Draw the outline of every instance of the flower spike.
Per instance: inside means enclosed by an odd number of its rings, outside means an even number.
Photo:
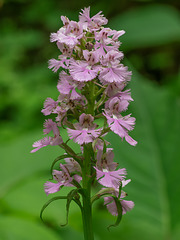
[[[124,114],[132,100],[130,90],[125,88],[131,79],[132,72],[122,63],[124,56],[123,52],[119,50],[121,43],[119,39],[125,32],[124,30],[116,31],[105,26],[108,22],[100,10],[95,16],[90,16],[90,6],[81,10],[78,22],[71,20],[65,16],[61,16],[63,26],[56,32],[50,34],[50,41],[56,43],[59,53],[59,57],[50,59],[48,68],[55,72],[60,72],[57,81],[57,90],[58,94],[55,100],[49,97],[45,100],[43,109],[40,111],[46,116],[52,115],[52,119],[45,119],[43,131],[45,135],[53,134],[53,136],[47,136],[33,144],[34,149],[30,152],[35,152],[49,145],[62,148],[64,152],[54,160],[51,166],[52,179],[44,184],[44,190],[47,195],[59,192],[64,187],[71,187],[72,189],[67,196],[54,197],[43,206],[41,213],[41,217],[44,210],[51,202],[60,199],[66,199],[67,221],[63,226],[67,225],[70,205],[73,200],[80,207],[82,214],[84,233],[85,240],[93,240],[92,221],[92,203],[102,197],[104,198],[104,204],[112,215],[117,216],[115,224],[109,226],[108,229],[112,226],[117,226],[126,212],[131,210],[134,206],[133,201],[125,200],[127,195],[123,189],[130,181],[130,179],[126,180],[127,170],[121,166],[119,169],[118,163],[114,160],[113,149],[105,139],[107,134],[112,131],[133,146],[138,143],[128,133],[134,129],[136,119],[129,114]],[[96,183],[101,186],[101,190],[91,197],[91,186]],[[80,153],[76,153],[71,144],[79,145]],[[59,169],[54,168],[60,160]],[[63,128],[61,132],[59,128]]]

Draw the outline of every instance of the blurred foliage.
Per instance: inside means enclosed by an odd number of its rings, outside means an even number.
[[[91,6],[92,15],[101,10],[109,20],[109,26],[118,30],[124,29],[127,33],[121,38],[122,44],[121,48],[128,60],[129,67],[133,72],[133,78],[130,86],[134,100],[130,110],[137,119],[137,124],[132,134],[139,143],[135,148],[120,140],[117,136],[109,135],[108,138],[115,149],[116,160],[122,167],[126,167],[132,182],[127,188],[129,198],[135,202],[136,206],[132,212],[123,217],[122,223],[119,227],[108,232],[105,228],[115,220],[105,209],[102,201],[96,204],[93,214],[96,239],[115,239],[129,240],[134,239],[147,240],[151,239],[166,240],[180,240],[180,209],[179,205],[180,199],[179,181],[180,159],[179,141],[180,127],[180,80],[178,70],[180,30],[179,25],[178,1],[160,0],[162,1],[148,0],[130,1],[122,0],[117,4],[116,0],[85,1],[35,0],[0,0],[0,140],[1,144],[0,193],[0,240],[14,240],[47,239],[82,240],[81,216],[77,207],[72,204],[70,215],[69,227],[63,229],[58,226],[65,222],[65,201],[55,203],[46,210],[44,217],[47,221],[47,227],[40,222],[38,214],[42,206],[47,200],[43,190],[43,183],[50,177],[49,170],[52,160],[63,152],[57,148],[50,148],[40,150],[36,155],[29,154],[33,142],[43,136],[37,129],[42,128],[44,118],[40,112],[45,98],[50,97],[56,99],[58,93],[56,89],[58,75],[51,72],[47,67],[47,63],[50,58],[55,58],[59,55],[55,45],[49,42],[49,35],[61,26],[60,15],[67,15],[70,19],[77,20],[78,12],[85,6]]]

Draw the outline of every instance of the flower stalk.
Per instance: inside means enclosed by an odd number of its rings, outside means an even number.
[[[83,221],[84,239],[87,240],[93,240],[94,238],[93,234],[92,215],[91,193],[92,169],[92,164],[91,160],[92,158],[91,153],[92,148],[91,143],[90,143],[86,145],[85,144],[83,149],[84,157],[85,161],[83,162],[82,175],[82,180],[83,192],[82,196],[83,200],[82,219]]]

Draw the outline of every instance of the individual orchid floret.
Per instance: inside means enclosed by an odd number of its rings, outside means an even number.
[[[131,96],[130,89],[127,90],[119,92],[116,96],[118,96],[118,98],[122,99],[120,100],[125,100],[129,102],[130,101],[134,101]]]
[[[72,54],[73,48],[71,48],[66,45],[62,43],[57,42],[57,45],[60,50],[62,53],[63,54],[59,55],[58,60],[54,59],[54,58],[49,60],[48,64],[50,65],[48,67],[50,70],[51,68],[53,72],[57,72],[58,71],[60,67],[66,69],[68,69],[70,58]]]
[[[76,161],[72,158],[64,158],[64,159],[66,163],[63,165],[66,167],[70,173],[74,172],[78,172],[81,173],[81,168],[78,162]]]
[[[115,133],[119,135],[123,140],[124,137],[126,141],[130,144],[134,146],[138,143],[132,138],[128,135],[128,131],[129,131],[133,130],[135,123],[135,118],[130,116],[132,115],[130,114],[124,117],[119,114],[120,115],[113,115],[115,114],[109,115],[107,111],[106,110],[105,114],[102,114],[106,117],[107,121],[107,122],[111,130]]]
[[[102,11],[101,11],[95,15],[91,18],[91,23],[90,23],[93,29],[95,27],[96,28],[97,27],[98,28],[103,25],[105,25],[109,22],[108,21],[104,16],[102,13],[101,15]]]
[[[45,191],[47,195],[53,193],[58,192],[61,188],[63,186],[73,187],[74,185],[72,183],[73,179],[74,179],[79,182],[80,182],[81,178],[80,179],[78,175],[77,179],[76,176],[71,177],[69,172],[67,168],[61,164],[60,163],[60,167],[62,170],[63,171],[53,170],[53,177],[57,182],[58,183],[49,182],[49,181],[44,184],[45,190]]]
[[[59,105],[56,110],[57,112],[56,122],[58,122],[58,125],[61,126],[61,122],[65,120],[66,120],[68,113],[70,112],[74,113],[74,109],[75,109],[79,106],[81,108],[83,108],[84,102],[84,96],[81,97],[73,88],[72,91],[68,94],[60,94],[58,98]]]
[[[57,111],[57,115],[55,119],[57,123],[57,124],[60,128],[62,125],[62,123],[65,124],[65,122],[67,119],[67,112],[69,109],[69,107],[65,104],[62,103],[61,106],[58,106]]]
[[[124,89],[127,83],[126,82],[118,83],[113,82],[115,83],[110,83],[108,84],[106,90],[105,88],[105,93],[108,97],[112,97],[119,93],[120,92]]]
[[[62,137],[60,135],[59,129],[56,123],[54,122],[50,119],[46,120],[46,121],[44,125],[45,126],[44,133],[47,134],[51,131],[53,131],[54,135],[54,137],[50,137],[50,145],[55,146],[55,145],[59,145],[63,143]]]
[[[32,145],[35,149],[34,149],[30,152],[32,153],[37,151],[43,147],[45,147],[49,145],[56,146],[54,145],[59,145],[63,143],[63,140],[62,140],[61,136],[57,136],[53,137],[44,137],[44,138],[37,141]]]
[[[71,89],[73,90],[68,93],[70,94],[60,94],[58,98],[58,101],[60,105],[61,106],[57,108],[57,113],[61,115],[62,115],[69,110],[71,110],[73,112],[76,107],[77,109],[78,105],[82,110],[85,103],[84,103],[86,99],[85,98],[82,94],[82,96],[78,93],[77,93],[75,89]]]
[[[115,49],[115,48],[111,43],[112,43],[112,39],[111,38],[107,38],[107,34],[103,28],[100,33],[96,33],[96,41],[94,47],[96,51],[100,57],[104,57],[108,51]],[[116,49],[118,49],[119,45],[116,48]],[[98,40],[99,38],[99,42]]]
[[[76,100],[80,100],[81,98],[81,101],[83,97],[78,93],[77,92],[73,86],[72,85],[68,86],[71,87],[69,94],[68,93],[70,101],[73,100],[71,101]],[[69,84],[66,82],[64,82],[63,86],[63,88],[65,84]]]
[[[125,198],[127,194],[123,191],[121,191],[121,194],[119,199],[122,207],[122,215],[126,214],[126,212],[132,210],[132,209],[134,206],[134,202],[132,201],[123,200],[124,196]],[[117,207],[115,202],[113,198],[114,197],[104,197],[104,203],[107,207],[108,210],[112,215],[117,216],[118,214]],[[114,188],[114,193],[117,198],[119,195],[119,190],[117,187],[115,190]],[[124,187],[128,182],[129,184],[130,180],[125,180],[127,181],[122,181],[122,187]]]
[[[83,36],[83,30],[81,26],[81,24],[79,24],[73,21],[72,21],[67,25],[66,25],[58,30],[57,33],[52,33],[50,37],[50,41],[53,42],[55,42],[65,44],[71,48],[72,48],[76,45],[79,44],[79,38],[80,40]]]
[[[45,119],[44,128],[43,132],[46,134],[47,134],[51,131],[53,131],[54,135],[54,136],[58,136],[59,134],[59,128],[58,128],[56,123],[51,120],[53,119],[47,119],[46,121]]]
[[[93,123],[94,119],[94,118],[91,114],[87,114],[83,113],[79,118],[79,123],[76,124],[76,127],[79,127],[82,128],[80,127],[93,129],[96,127],[97,127],[97,125]]]
[[[117,167],[118,165],[119,164],[113,161],[114,157],[114,154],[112,150],[114,149],[110,148],[107,148],[105,153],[103,153],[103,148],[102,150],[98,150],[97,155],[97,161],[96,165],[98,169],[102,171],[105,170],[110,171],[114,171]]]
[[[62,63],[63,62],[55,59],[51,59],[49,60],[49,64],[48,68],[51,69],[52,69],[53,72],[57,72],[58,71],[60,67],[64,67],[64,64]]]
[[[110,110],[108,111],[113,114],[117,114],[123,111],[123,110],[127,110],[127,108],[129,104],[129,102],[127,101],[122,101],[117,97],[112,97],[114,98],[109,99],[107,103],[106,101],[105,108]]]
[[[126,173],[126,169],[125,168],[119,169],[115,171],[110,171],[106,168],[103,168],[103,170],[100,170],[96,167],[94,167],[96,171],[96,177],[98,181],[102,186],[115,188],[119,187],[120,183],[125,177]]]
[[[100,135],[100,131],[98,130],[89,130],[85,129],[77,130],[67,128],[67,129],[70,139],[74,139],[74,141],[81,145],[89,143],[94,141],[94,139],[95,139]]]
[[[33,143],[35,144],[31,145],[35,148],[30,152],[32,153],[37,151],[43,147],[45,147],[51,144],[51,137],[44,137],[44,138]]]
[[[117,30],[112,30],[112,35],[113,33],[112,40],[114,41],[118,41],[118,38],[126,33],[125,32],[124,30],[116,31]]]
[[[127,174],[125,168],[116,170],[118,164],[114,162],[113,163],[114,154],[111,148],[108,148],[104,154],[102,150],[100,150],[98,151],[97,156],[97,160],[96,167],[94,167],[96,170],[96,177],[99,183],[104,186],[109,187],[118,188],[120,184],[120,182],[124,179],[126,174]]]
[[[58,128],[56,123],[51,120],[53,119],[49,119],[45,121],[44,126],[44,134],[48,134],[51,131],[53,131],[54,135],[54,137],[46,137],[40,140],[35,142],[32,146],[36,148],[31,151],[32,152],[38,151],[41,148],[49,145],[56,146],[54,145],[59,145],[63,143],[62,137],[60,135],[59,128]]]
[[[59,69],[61,67],[65,69],[68,69],[70,59],[67,59],[67,57],[63,55],[61,55],[57,58],[60,60],[52,59],[50,59],[48,63],[49,64],[48,68],[51,69],[52,69],[53,72],[57,72]]]
[[[99,76],[99,80],[103,83],[107,84],[108,83],[115,83],[119,84],[130,81],[130,80],[132,73],[129,71],[128,70],[126,66],[123,66],[123,64],[117,64],[116,66],[112,66],[112,65],[108,67],[104,67],[100,73]]]
[[[110,100],[106,101],[105,106],[106,111],[108,109],[110,114],[115,114],[115,115],[122,112],[122,111],[126,111],[128,107],[129,103],[129,101],[133,101],[133,99],[131,97],[130,90],[127,90],[123,92],[120,92],[114,96],[108,99]]]
[[[64,95],[68,95],[70,92],[71,91],[77,87],[72,85],[74,84],[66,79],[63,79],[63,82],[62,80],[58,81],[57,88],[60,93]]]
[[[114,30],[113,32],[110,28],[103,28],[101,31],[97,32],[95,32],[95,39],[96,41],[94,47],[96,51],[97,51],[99,55],[105,57],[107,52],[112,51],[118,51],[119,45],[120,47],[120,42],[118,41],[114,41],[113,38],[109,37],[112,36],[114,34]]]
[[[88,62],[84,61],[76,61],[72,59],[71,58],[69,69],[69,71],[74,80],[81,82],[85,82],[89,81],[93,79],[97,76],[99,69],[99,67],[98,66],[90,65]]]
[[[111,66],[109,65],[113,66],[114,65],[115,67],[118,66],[119,62],[124,56],[124,54],[123,53],[119,51],[112,50],[110,51],[103,57],[101,61],[102,65],[107,66]]]
[[[99,29],[100,26],[105,25],[106,25],[108,21],[101,13],[103,12],[101,11],[94,16],[90,18],[90,7],[89,7],[87,8],[82,9],[82,14],[80,11],[80,14],[79,19],[82,24],[83,24],[83,27],[86,31],[89,28],[91,30]]]
[[[63,95],[70,95],[68,94],[72,95],[70,97],[71,100],[79,99],[83,97],[81,96],[80,95],[80,94],[76,92],[76,88],[81,89],[83,85],[83,84],[73,80],[73,78],[65,72],[63,71],[61,71],[60,76],[60,78],[58,82],[57,87],[58,91]]]
[[[50,115],[52,113],[57,113],[56,111],[57,105],[58,107],[58,102],[53,100],[52,98],[47,98],[44,103],[44,107],[41,111],[45,116]]]
[[[95,40],[98,41],[102,42],[103,40],[107,41],[106,40],[108,41],[105,43],[109,44],[109,43],[113,44],[113,42],[118,42],[118,38],[124,34],[125,32],[124,30],[120,30],[120,31],[113,30],[109,28],[102,28],[99,32],[95,32]]]
[[[101,133],[101,129],[96,129],[97,126],[94,122],[93,124],[94,117],[93,119],[92,115],[83,113],[79,118],[79,123],[74,124],[75,129],[73,129],[67,128],[67,129],[70,139],[74,139],[74,141],[81,145],[89,143],[94,141]]]
[[[104,203],[107,207],[108,210],[112,215],[117,216],[118,214],[117,207],[115,202],[113,198],[114,197],[105,197],[104,199]],[[120,200],[122,208],[122,215],[126,214],[126,212],[132,210],[132,209],[134,206],[134,202],[132,201],[123,200],[121,197]]]

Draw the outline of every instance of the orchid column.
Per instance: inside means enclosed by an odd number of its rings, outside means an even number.
[[[113,226],[118,225],[123,214],[132,209],[135,204],[131,201],[124,200],[126,193],[122,190],[124,186],[128,184],[131,180],[125,180],[127,172],[125,168],[117,169],[118,165],[114,160],[113,148],[108,147],[109,143],[104,138],[107,133],[112,131],[130,144],[134,146],[138,143],[133,138],[129,136],[129,132],[133,129],[135,122],[135,118],[124,113],[127,109],[130,101],[134,101],[131,97],[130,90],[124,90],[131,77],[131,73],[121,62],[124,55],[119,49],[120,45],[118,38],[125,33],[123,30],[117,31],[102,27],[107,24],[107,20],[100,12],[94,16],[90,18],[90,7],[81,11],[79,18],[79,22],[71,21],[66,17],[62,16],[61,18],[63,25],[57,32],[51,34],[51,42],[56,42],[58,48],[60,52],[58,60],[52,58],[49,62],[49,68],[56,72],[61,69],[57,86],[59,93],[58,99],[56,101],[51,98],[46,98],[42,112],[46,116],[52,114],[53,119],[47,119],[44,124],[44,134],[48,134],[52,131],[54,136],[47,136],[33,144],[32,153],[48,145],[57,145],[64,149],[64,154],[56,158],[52,164],[52,175],[55,182],[46,182],[44,186],[47,195],[57,192],[64,186],[70,187],[74,187],[67,196],[54,197],[45,204],[41,212],[41,217],[44,210],[53,200],[63,199],[67,199],[67,218],[71,201],[75,201],[81,210],[83,222],[85,240],[93,240],[92,217],[92,203],[102,197],[104,198],[104,203],[111,214],[117,216],[117,220]],[[77,154],[68,144],[72,140],[80,145],[81,153]],[[92,184],[98,183],[102,188],[93,197],[91,193]],[[69,138],[63,140],[59,128],[66,128]],[[60,160],[60,171],[54,169],[54,164]]]

